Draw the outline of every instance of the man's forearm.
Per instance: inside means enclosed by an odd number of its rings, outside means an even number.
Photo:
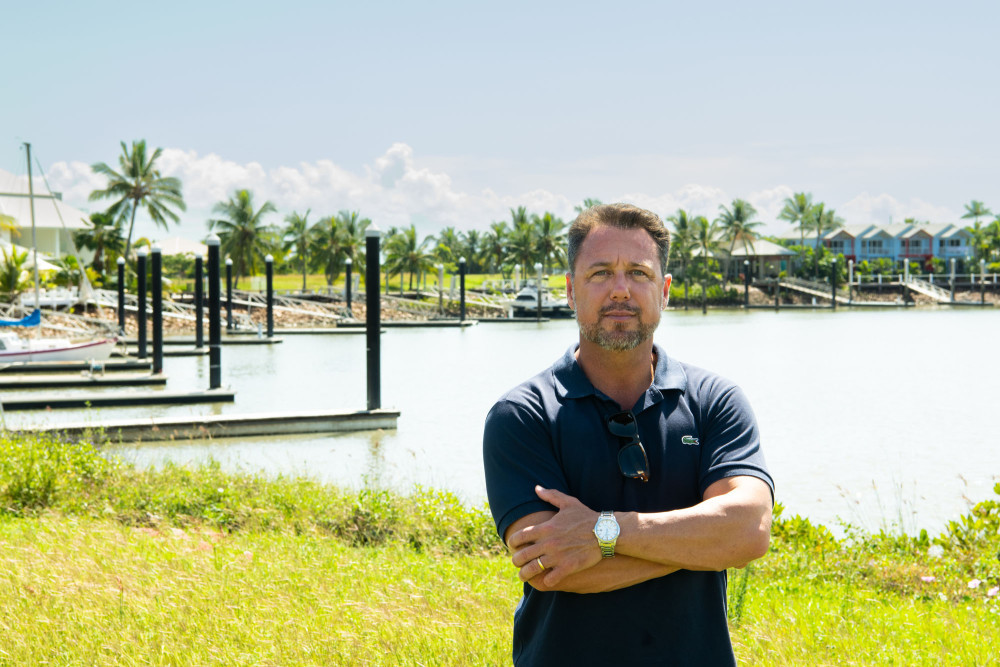
[[[631,512],[617,514],[622,527],[617,549],[622,554],[693,570],[721,570],[733,567],[741,567],[762,555],[766,551],[769,539],[771,517],[769,498],[759,488],[749,485],[709,499],[693,507],[669,512],[642,514]]]
[[[612,558],[604,559],[594,566],[574,573],[562,579],[556,586],[548,587],[543,584],[544,573],[536,576],[527,583],[539,591],[559,591],[585,594],[614,591],[653,579],[668,575],[680,569],[679,567],[640,559],[622,555],[618,555]]]

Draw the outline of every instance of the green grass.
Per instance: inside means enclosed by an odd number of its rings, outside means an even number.
[[[449,494],[419,489],[405,496],[373,488],[347,492],[308,480],[223,473],[217,465],[142,470],[104,458],[89,445],[0,434],[0,665],[508,665],[512,614],[521,592],[514,569],[502,553],[485,509],[465,507]],[[731,572],[729,605],[734,646],[741,663],[753,665],[1000,665],[995,641],[1000,634],[1000,595],[989,595],[1000,583],[1000,502],[990,499],[949,524],[941,535],[866,534],[850,528],[842,539],[800,517],[776,516],[770,553],[746,570]]]

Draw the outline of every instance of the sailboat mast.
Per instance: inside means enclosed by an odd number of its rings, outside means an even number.
[[[35,309],[40,309],[39,282],[39,276],[37,252],[37,241],[34,204],[31,159],[31,147],[30,143],[25,142],[27,158],[27,169],[29,192],[29,204],[32,227],[33,272],[34,280],[35,302]]]

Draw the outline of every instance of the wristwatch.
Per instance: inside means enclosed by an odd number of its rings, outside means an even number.
[[[617,539],[620,533],[620,527],[612,511],[602,511],[596,523],[593,531],[597,539],[603,558],[609,558],[615,556],[615,547]]]

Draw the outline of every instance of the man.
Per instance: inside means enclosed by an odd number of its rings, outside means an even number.
[[[767,552],[774,485],[763,460],[754,416],[741,390],[723,378],[668,357],[652,338],[668,299],[671,276],[666,273],[670,234],[655,214],[627,204],[599,205],[582,213],[570,227],[567,296],[579,324],[580,340],[555,365],[509,392],[489,411],[484,434],[484,460],[489,501],[499,531],[526,586],[514,618],[513,658],[516,665],[735,665],[726,616],[726,568],[743,566]]]

